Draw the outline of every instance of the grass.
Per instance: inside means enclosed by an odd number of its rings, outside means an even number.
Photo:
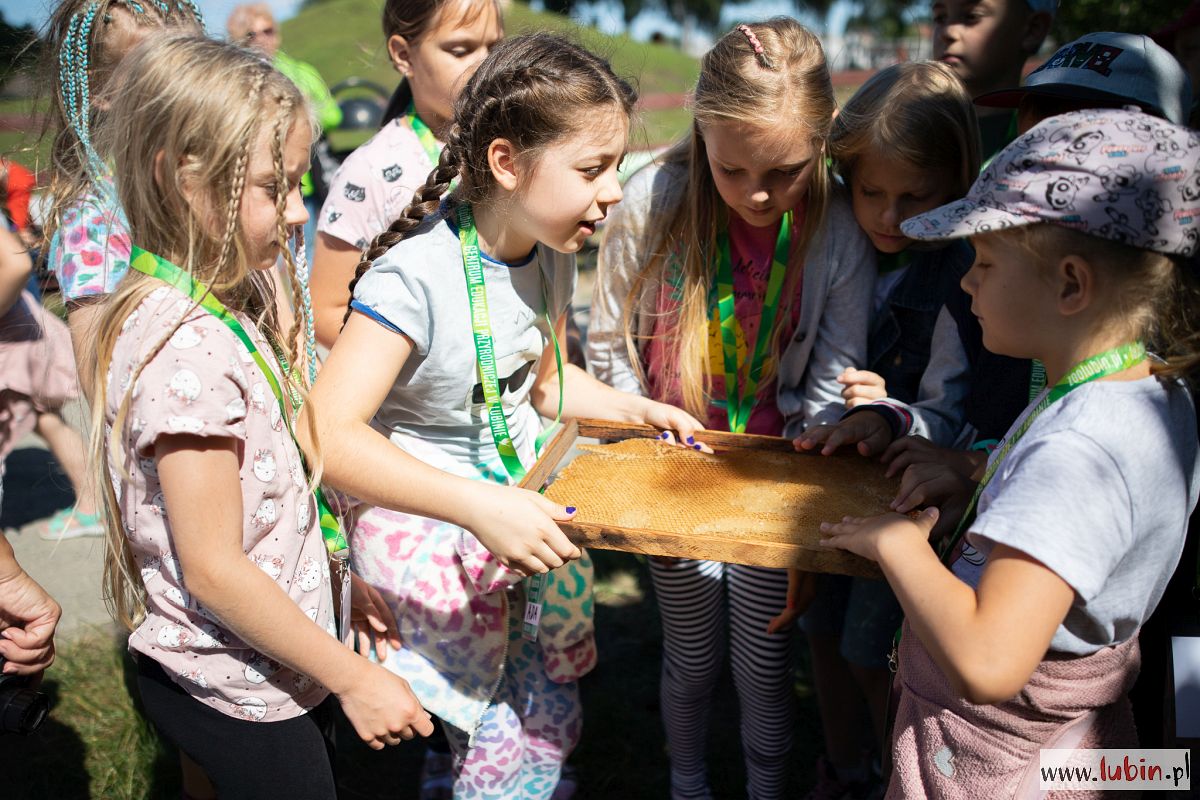
[[[121,643],[98,631],[63,646],[42,687],[52,698],[52,716],[34,736],[0,738],[0,766],[6,798],[103,798],[114,800],[178,798],[180,778],[176,756],[141,719],[134,701],[132,666]],[[661,637],[647,566],[642,558],[597,550],[597,634],[600,657],[599,667],[581,682],[585,718],[583,740],[571,760],[580,774],[579,800],[647,800],[668,796],[667,760],[658,702],[658,673],[661,663]],[[423,748],[412,743],[377,753],[359,742],[343,719],[337,731],[339,796],[345,800],[379,797],[415,797]],[[736,697],[727,670],[713,695],[709,753],[712,788],[716,797],[744,797],[745,778],[738,741]],[[792,773],[785,796],[797,796],[812,780],[811,768],[820,739],[815,706],[806,678],[797,680],[798,707]],[[799,675],[808,674],[802,663]]]
[[[386,57],[378,12],[378,3],[373,0],[329,0],[304,10],[282,25],[283,47],[288,54],[312,64],[331,86],[351,76],[366,78],[388,88],[396,84],[397,76]],[[609,36],[558,15],[536,12],[521,4],[511,4],[505,12],[506,32],[512,34],[535,31],[552,31],[564,34],[610,59],[616,72],[634,81],[643,95],[664,93],[681,94],[690,89],[698,72],[698,61],[671,46],[635,42],[627,36]],[[676,109],[648,112],[645,116],[650,145],[658,145],[674,139],[686,126],[686,115]],[[341,150],[353,143],[351,139],[334,139],[335,146]],[[338,25],[330,26],[329,19],[338,19]]]

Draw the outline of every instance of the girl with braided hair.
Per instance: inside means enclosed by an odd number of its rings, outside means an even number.
[[[574,513],[531,491],[505,486],[520,479],[543,439],[539,417],[600,415],[670,430],[693,446],[698,420],[674,407],[613,390],[560,358],[566,313],[576,280],[574,255],[622,195],[616,172],[626,149],[635,92],[600,58],[557,37],[540,34],[507,39],[496,46],[460,92],[440,162],[403,214],[375,239],[358,268],[346,323],[312,390],[328,482],[370,505],[353,531],[354,571],[379,589],[395,615],[402,644],[384,663],[409,679],[426,708],[441,719],[456,755],[455,798],[550,798],[581,731],[577,680],[595,665],[590,561],[556,526]]]
[[[845,194],[827,169],[828,141],[835,103],[828,70],[819,40],[793,19],[779,18],[732,29],[704,56],[692,103],[695,124],[661,164],[643,169],[626,184],[627,198],[611,219],[601,249],[587,356],[597,376],[617,388],[682,406],[712,429],[780,436],[840,418],[844,408],[837,377],[847,368],[864,366],[874,260]],[[665,633],[661,704],[670,753],[673,798],[710,798],[706,759],[710,699],[728,649],[741,711],[741,742],[747,770],[747,795],[754,800],[785,796],[792,736],[794,620],[802,603],[789,593],[787,571],[706,561],[654,559],[650,567]]]
[[[360,737],[376,749],[432,731],[432,723],[405,681],[361,657],[339,641],[331,585],[340,576],[344,616],[351,591],[369,598],[370,588],[344,573],[346,541],[319,488],[321,461],[318,447],[302,456],[294,436],[309,380],[296,366],[299,319],[288,333],[280,328],[269,270],[281,258],[294,289],[298,281],[291,237],[306,218],[298,183],[306,170],[314,126],[310,109],[292,82],[246,50],[203,38],[176,36],[146,42],[130,55],[115,88],[103,138],[133,242],[128,274],[100,309],[86,374],[93,376],[93,458],[107,513],[106,590],[115,617],[129,629],[144,711],[160,732],[203,768],[221,798],[335,797],[328,735],[334,694]]]
[[[107,86],[125,55],[145,38],[165,28],[202,32],[203,20],[194,0],[62,0],[52,13],[44,35],[47,83],[54,92],[43,136],[51,142],[51,205],[46,228],[49,244],[48,264],[57,277],[68,309],[77,356],[90,348],[89,324],[96,316],[85,307],[98,298],[111,293],[127,270],[130,244],[127,226],[117,201],[110,170],[93,139],[94,126],[109,104]]]
[[[435,166],[452,122],[453,100],[471,73],[503,35],[502,11],[497,0],[386,0],[382,12],[382,25],[389,61],[403,77],[391,101],[379,132],[349,155],[332,178],[320,215],[312,275],[316,334],[322,344],[330,348],[339,334],[350,298],[347,285],[361,259],[363,249],[398,216]]]

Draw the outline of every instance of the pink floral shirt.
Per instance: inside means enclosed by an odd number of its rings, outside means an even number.
[[[178,433],[238,439],[242,497],[210,498],[213,503],[240,502],[244,513],[243,546],[247,557],[261,568],[315,623],[335,635],[330,572],[312,493],[308,491],[301,459],[270,386],[244,346],[224,324],[174,289],[163,287],[151,293],[126,320],[117,341],[107,377],[106,421],[110,427],[136,368],[161,339],[174,329],[168,341],[145,366],[133,390],[119,456],[128,479],[120,479],[119,467],[110,460],[109,469],[126,534],[148,595],[147,617],[129,637],[130,649],[155,660],[191,696],[230,716],[252,721],[274,721],[296,717],[324,700],[328,690],[262,654],[240,640],[190,594],[172,543],[170,519],[156,471],[155,442],[160,436]],[[271,366],[279,374],[268,344],[245,317],[237,315]]]
[[[58,279],[64,300],[69,300],[111,294],[128,269],[131,250],[130,234],[124,214],[116,200],[116,191],[111,178],[103,177],[97,180],[96,190],[65,210],[49,246],[48,265]]]

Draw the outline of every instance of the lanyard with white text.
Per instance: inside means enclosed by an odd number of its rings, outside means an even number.
[[[293,437],[291,415],[299,406],[296,396],[290,397],[292,407],[290,411],[278,381],[269,365],[243,326],[211,292],[207,287],[172,263],[135,245],[131,251],[130,267],[144,274],[160,280],[184,293],[228,327],[243,344],[260,369],[279,404],[283,419]],[[337,518],[333,513],[319,486],[314,491],[318,512],[318,519],[327,552],[341,563],[349,557],[349,546]],[[277,350],[276,355],[284,372],[289,369],[285,358]]]
[[[745,384],[739,389],[739,367],[737,353],[735,302],[732,266],[728,233],[723,231],[718,237],[717,303],[724,361],[726,408],[730,432],[744,433],[757,398],[757,391],[773,328],[790,253],[792,212],[788,211],[783,215],[765,292],[754,349],[747,353]]]
[[[488,425],[502,463],[513,482],[518,482],[526,473],[509,432],[501,399],[483,268],[477,233],[470,205],[463,201],[456,208],[460,245],[466,282],[478,372],[483,391]],[[539,574],[530,577],[526,583],[526,604],[523,619],[523,636],[530,641],[536,640],[542,606],[544,576]],[[553,424],[539,434],[534,443],[535,453],[540,453],[545,442],[554,431],[561,419],[563,404],[563,365],[554,322],[549,316],[549,306],[547,302],[546,318],[557,366],[559,393],[557,414]]]
[[[1046,394],[1043,398],[1025,417],[1017,427],[1006,436],[990,459],[986,470],[953,534],[939,553],[944,562],[949,563],[954,560],[954,552],[962,537],[975,518],[979,497],[995,474],[1001,462],[1031,426],[1038,416],[1051,405],[1076,388],[1086,383],[1124,371],[1142,362],[1146,357],[1146,349],[1142,342],[1136,341],[1099,353],[1080,362],[1070,369]]]

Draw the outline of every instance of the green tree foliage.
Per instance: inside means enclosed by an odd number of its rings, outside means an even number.
[[[27,66],[35,60],[38,53],[37,40],[34,30],[29,26],[14,26],[8,23],[0,11],[0,80],[6,78],[11,71]]]
[[[1090,32],[1111,31],[1145,34],[1153,33],[1183,13],[1186,3],[1181,0],[1174,2],[1150,2],[1146,0],[1064,0],[1060,5],[1052,32],[1058,42],[1068,42]]]

